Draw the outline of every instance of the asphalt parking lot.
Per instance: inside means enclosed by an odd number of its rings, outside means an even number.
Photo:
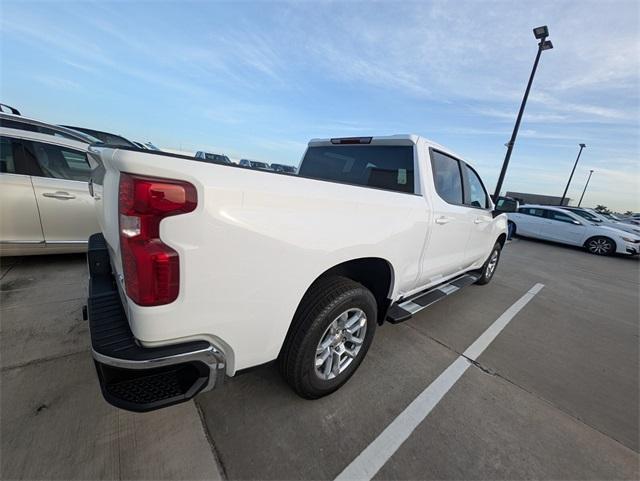
[[[193,402],[142,415],[112,409],[102,400],[88,351],[88,328],[81,315],[86,286],[86,271],[83,256],[2,259],[0,347],[2,362],[1,422],[2,430],[1,479],[327,479],[334,479],[497,319],[538,282],[545,286],[519,311],[375,475],[376,479],[632,479],[640,477],[639,400],[639,262],[637,258],[600,258],[572,248],[519,239],[506,246],[497,275],[489,286],[471,286],[425,310],[404,324],[381,326],[365,361],[349,383],[332,395],[317,401],[302,400],[289,390],[273,365],[259,367],[229,380],[223,389],[198,396]]]

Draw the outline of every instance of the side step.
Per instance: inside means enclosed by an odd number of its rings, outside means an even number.
[[[394,325],[410,319],[414,314],[465,287],[474,283],[479,279],[480,275],[475,273],[468,273],[454,279],[445,283],[416,294],[408,299],[404,299],[397,303],[394,303],[388,310],[386,320]]]

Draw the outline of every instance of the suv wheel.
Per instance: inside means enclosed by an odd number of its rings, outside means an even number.
[[[588,240],[586,243],[587,250],[591,253],[597,255],[604,255],[602,256],[611,255],[615,250],[615,245],[614,241],[606,237],[602,237],[594,237]]]
[[[304,297],[297,311],[279,357],[280,370],[288,383],[300,396],[311,399],[322,397],[338,389],[351,377],[362,361],[373,339],[377,323],[377,303],[371,292],[363,286],[349,279],[340,277],[331,277],[317,281]]]

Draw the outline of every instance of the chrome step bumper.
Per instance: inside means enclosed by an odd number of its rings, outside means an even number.
[[[132,411],[150,411],[189,400],[199,392],[217,387],[223,382],[225,374],[225,358],[222,351],[208,342],[201,340],[150,348],[142,347],[131,332],[110,267],[109,253],[101,233],[90,237],[87,257],[89,269],[89,296],[87,302],[87,316],[89,321],[93,356],[103,396],[111,405]]]

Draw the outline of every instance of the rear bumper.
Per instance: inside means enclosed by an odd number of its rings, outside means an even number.
[[[222,385],[225,373],[225,357],[220,349],[206,341],[194,341],[151,348],[142,347],[131,332],[111,270],[109,254],[102,234],[95,234],[90,237],[87,257],[89,270],[89,295],[87,303],[87,313],[89,321],[93,356],[103,396],[110,404],[123,409],[140,412],[154,410],[189,400],[198,393]]]

